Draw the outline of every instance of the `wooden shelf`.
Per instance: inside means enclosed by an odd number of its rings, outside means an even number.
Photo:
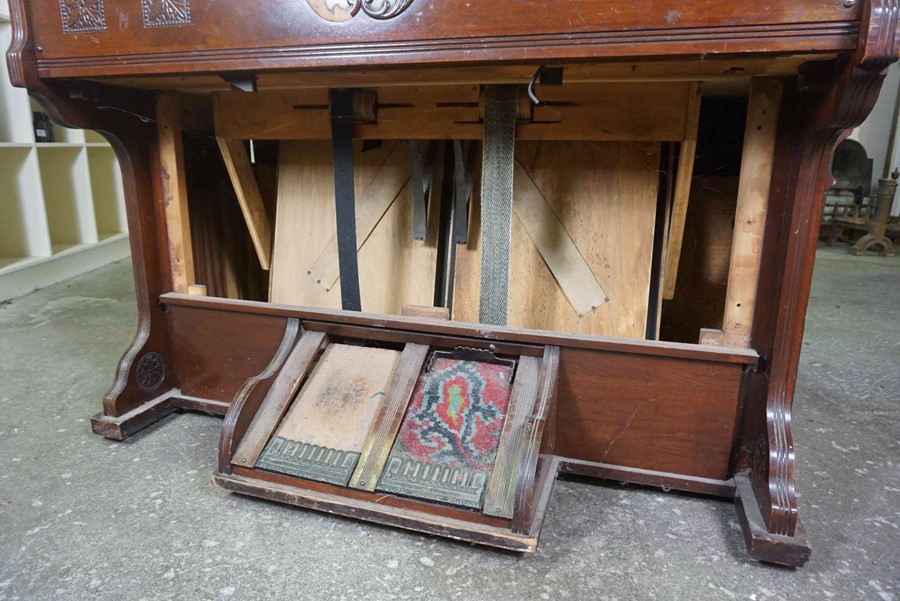
[[[5,62],[0,60],[0,188],[3,192],[0,196],[0,302],[126,257],[129,252],[121,175],[115,153],[99,134],[52,125],[57,142],[35,142],[32,113],[42,108],[23,90],[11,87]],[[0,48],[8,48],[11,42],[11,29],[8,18],[0,11]]]

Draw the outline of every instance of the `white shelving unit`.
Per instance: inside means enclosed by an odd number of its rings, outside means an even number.
[[[55,143],[36,143],[32,123],[32,112],[40,109],[23,90],[10,86],[5,60],[0,60],[0,302],[10,299],[127,257],[129,250],[121,177],[116,157],[110,146],[95,132],[67,129],[54,123]],[[11,33],[5,0],[0,0],[0,52],[5,52],[10,43]]]

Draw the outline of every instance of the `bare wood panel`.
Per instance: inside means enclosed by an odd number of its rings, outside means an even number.
[[[278,202],[271,286],[271,302],[334,309],[341,308],[340,282],[327,292],[307,276],[309,270],[335,233],[334,186],[330,142],[285,142],[281,147]],[[410,187],[406,187],[389,208],[359,252],[359,269],[363,311],[399,315],[403,304],[432,305],[433,290],[436,259],[437,211],[432,211],[426,241],[413,241],[412,236],[412,196]],[[367,190],[396,143],[387,143],[379,149],[356,153],[356,188],[359,194]]]
[[[558,388],[556,453],[560,456],[584,461],[722,480],[728,479],[742,371],[741,366],[657,357],[639,358],[599,351],[577,350],[562,348]]]
[[[351,487],[374,492],[379,477],[384,468],[395,439],[403,420],[415,386],[427,358],[430,347],[426,345],[414,344],[407,344],[400,358],[379,413],[373,422],[361,454],[357,468],[350,481]]]
[[[659,144],[638,143],[529,142],[517,144],[517,157],[559,219],[607,294],[610,300],[583,318],[578,317],[519,220],[513,219],[513,241],[510,289],[510,326],[583,334],[644,338],[646,327],[658,182]],[[480,286],[480,203],[476,192],[472,202],[469,244],[458,248],[453,320],[477,323]]]
[[[520,163],[515,165],[514,201],[513,208],[516,216],[523,226],[579,318],[584,317],[609,299],[563,225],[549,206],[540,191]]]
[[[723,328],[726,346],[749,347],[759,278],[770,185],[772,176],[778,117],[782,94],[781,80],[769,79],[753,80],[749,102],[738,196]]]
[[[522,140],[681,140],[685,132],[689,85],[685,82],[647,83],[594,84],[576,83],[559,86],[545,86],[540,89],[542,105],[535,107],[532,122],[518,124],[516,138]],[[363,139],[482,139],[484,127],[480,121],[481,89],[479,85],[386,86],[378,89],[378,123],[356,125],[355,137]],[[217,134],[223,137],[238,139],[331,139],[328,89],[271,90],[251,95],[238,92],[216,93],[214,103]]]
[[[290,404],[312,365],[321,346],[327,337],[321,332],[304,332],[288,357],[254,417],[246,434],[238,447],[233,459],[233,463],[250,467],[254,466],[266,443]]]
[[[684,230],[691,190],[696,152],[700,113],[702,88],[700,84],[693,83],[688,96],[687,117],[683,140],[681,145],[671,218],[666,254],[663,298],[671,300],[674,296],[679,264],[682,250]]]
[[[449,310],[445,307],[421,306],[416,305],[404,304],[401,309],[401,315],[404,316],[442,321],[448,321],[450,318]]]
[[[285,417],[275,432],[276,436],[317,446],[344,451],[361,452],[376,417],[384,404],[385,396],[401,354],[394,350],[335,344],[331,344],[325,351]]]
[[[219,137],[217,141],[244,217],[256,252],[263,270],[269,270],[271,261],[272,227],[261,196],[259,187],[242,140],[227,139]]]
[[[161,189],[165,195],[165,209],[169,262],[174,292],[184,293],[188,291],[188,286],[195,283],[194,267],[190,220],[181,125],[181,110],[176,98],[171,95],[161,95],[157,104],[157,122],[162,183]]]
[[[403,144],[395,144],[387,159],[374,175],[369,185],[356,199],[356,229],[357,235],[356,246],[358,250],[364,245],[399,195],[405,192],[404,188],[410,180],[410,165],[409,154],[405,150]],[[308,270],[309,278],[327,291],[331,290],[340,278],[340,270],[337,235],[334,234]]]

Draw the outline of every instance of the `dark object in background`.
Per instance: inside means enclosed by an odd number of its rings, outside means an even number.
[[[33,112],[33,123],[36,143],[51,143],[56,141],[55,138],[52,122],[47,114],[42,112]]]

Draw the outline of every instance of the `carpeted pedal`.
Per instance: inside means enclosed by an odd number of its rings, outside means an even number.
[[[408,410],[377,487],[380,491],[478,509],[482,507],[485,488],[493,468],[510,399],[513,365],[454,359],[436,356],[429,369],[419,378]]]

